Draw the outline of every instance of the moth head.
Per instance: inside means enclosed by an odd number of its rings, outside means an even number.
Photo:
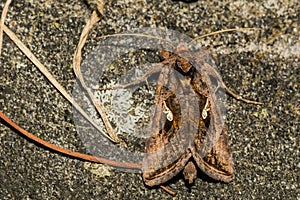
[[[165,50],[161,50],[160,53],[161,57],[165,60],[169,58],[170,57],[170,53],[169,52]]]
[[[194,59],[193,53],[190,50],[185,43],[179,43],[179,44],[176,49],[175,53],[177,56],[178,57],[176,63],[179,68],[185,73],[189,72],[192,67],[192,65],[191,63]]]

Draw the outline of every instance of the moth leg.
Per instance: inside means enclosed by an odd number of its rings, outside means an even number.
[[[162,185],[159,186],[168,193],[173,196],[175,196],[176,193],[174,191],[167,187]]]
[[[158,64],[153,67],[152,67],[148,70],[147,71],[144,75],[129,83],[121,85],[113,86],[114,87],[100,88],[95,89],[98,90],[109,90],[122,89],[138,84],[142,82],[146,82],[147,85],[147,81],[148,77],[155,73],[160,72],[162,68],[163,66],[164,68],[164,63],[158,63]]]
[[[204,71],[204,72],[209,73],[209,74],[214,76],[216,79],[220,81],[220,86],[224,88],[228,94],[229,94],[238,100],[240,100],[244,102],[254,104],[260,105],[264,104],[262,102],[258,102],[246,99],[235,93],[225,85],[225,84],[222,80],[221,76],[220,75],[216,70],[215,68],[207,64],[203,64],[205,65],[203,66],[205,70]],[[208,82],[208,79],[207,80]]]
[[[227,93],[234,97],[235,99],[240,100],[247,103],[261,105],[264,103],[260,102],[259,102],[246,99],[235,93],[227,87],[225,87]]]

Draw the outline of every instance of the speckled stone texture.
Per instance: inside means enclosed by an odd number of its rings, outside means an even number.
[[[300,26],[300,4],[298,0],[283,0],[249,1],[217,0],[188,2],[166,0],[158,1],[140,0],[106,1],[105,8],[105,16],[92,31],[84,50],[85,56],[98,41],[98,36],[120,32],[139,27],[166,27],[193,37],[221,29],[239,27],[259,27],[264,29],[256,32],[243,32],[227,33],[205,38],[198,42],[205,46],[209,46],[225,83],[231,88],[248,98],[265,102],[262,106],[246,104],[229,97],[228,102],[227,123],[235,164],[235,178],[230,184],[215,182],[200,174],[194,185],[189,188],[185,184],[182,176],[178,176],[167,185],[172,187],[177,193],[174,199],[299,199],[299,128]],[[104,176],[92,174],[83,161],[70,158],[47,150],[29,141],[2,122],[0,126],[0,199],[173,199],[169,194],[158,188],[146,188],[140,174],[122,172],[112,169]],[[21,126],[44,139],[53,143],[69,149],[85,152],[85,147],[80,141],[73,122],[72,107],[56,90],[12,42],[5,34],[0,61],[0,109]],[[67,90],[71,93],[75,79],[72,69],[72,57],[79,39],[80,34],[91,12],[91,8],[83,1],[36,1],[26,0],[24,1],[13,1],[9,9],[6,23]],[[2,0],[0,4],[1,11],[5,2]]]

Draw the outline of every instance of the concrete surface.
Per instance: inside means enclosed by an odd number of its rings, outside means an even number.
[[[138,27],[165,27],[176,30],[193,37],[221,29],[239,27],[259,27],[264,29],[256,32],[228,33],[206,38],[198,42],[206,46],[210,46],[224,81],[229,87],[248,98],[265,102],[262,106],[246,104],[229,97],[228,102],[227,124],[235,163],[235,178],[231,183],[227,184],[212,181],[201,174],[192,187],[186,186],[181,175],[168,184],[178,193],[174,198],[159,188],[146,188],[140,174],[122,172],[112,169],[103,168],[104,173],[96,174],[87,163],[51,152],[27,140],[1,121],[0,126],[0,199],[222,199],[300,199],[299,190],[299,129],[300,25],[300,4],[298,0],[235,1],[231,0],[220,1],[216,0],[205,1],[201,0],[189,3],[169,0],[158,1],[136,0],[106,2],[104,18],[93,31],[85,48],[85,56],[97,41],[98,36],[115,33]],[[46,140],[69,149],[85,152],[85,147],[81,142],[75,129],[72,112],[72,107],[49,83],[38,70],[20,51],[7,36],[4,36],[3,52],[0,58],[0,109],[24,128]],[[90,8],[82,1],[27,1],[13,1],[9,9],[6,23],[47,67],[64,87],[71,93],[75,79],[71,66],[73,54],[83,27],[91,12]],[[3,0],[0,2],[1,11],[4,5]]]

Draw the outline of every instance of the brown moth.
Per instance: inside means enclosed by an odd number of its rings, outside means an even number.
[[[146,141],[146,156],[144,159],[142,168],[144,183],[149,186],[161,185],[168,181],[182,171],[185,178],[189,184],[193,183],[197,176],[197,168],[213,179],[226,182],[231,182],[233,175],[233,162],[232,155],[229,148],[227,131],[222,116],[221,108],[218,105],[216,94],[220,87],[224,87],[224,84],[214,68],[208,64],[211,62],[207,50],[202,50],[196,56],[186,47],[179,45],[174,53],[170,55],[165,51],[162,52],[164,69],[163,68],[158,81],[154,103],[157,105],[152,114],[150,125],[151,135]],[[213,82],[209,76],[212,76],[217,81],[217,85],[213,87]],[[191,60],[195,65],[191,64]]]

